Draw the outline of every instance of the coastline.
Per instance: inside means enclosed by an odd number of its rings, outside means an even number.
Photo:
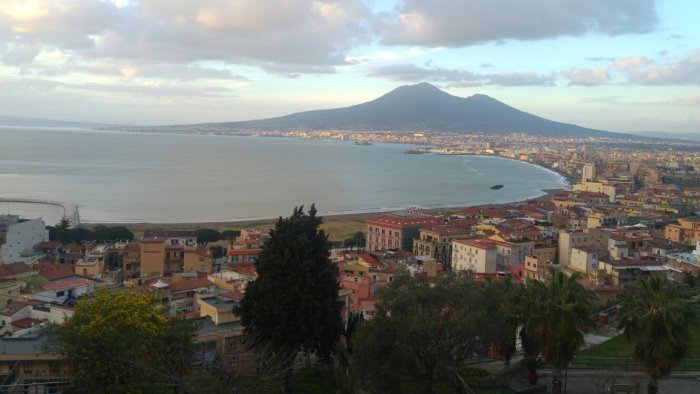
[[[231,230],[238,230],[244,228],[272,228],[278,218],[267,218],[265,219],[243,220],[212,222],[159,223],[121,223],[117,222],[111,223],[82,223],[81,227],[90,229],[99,225],[110,226],[124,226],[134,233],[137,237],[147,230],[169,231],[186,230],[194,230],[202,228],[210,228],[218,231]],[[323,219],[322,229],[328,234],[331,241],[339,241],[351,237],[355,232],[360,231],[364,232],[366,219],[381,213],[391,212],[396,210],[376,211],[341,214],[321,215]],[[546,199],[564,189],[543,189],[540,196],[509,202],[493,204],[479,204],[484,205],[504,206],[524,203],[529,201]],[[467,206],[441,207],[423,209],[427,214],[454,214],[462,210],[476,205],[465,205]]]

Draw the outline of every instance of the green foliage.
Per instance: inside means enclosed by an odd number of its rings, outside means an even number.
[[[358,230],[352,237],[348,238],[343,241],[342,246],[346,248],[364,248],[366,244],[364,233]]]
[[[486,310],[490,311],[490,318],[486,323],[489,329],[485,333],[485,339],[492,343],[497,354],[501,356],[504,360],[505,365],[510,365],[510,360],[516,350],[516,340],[518,329],[521,323],[521,318],[519,315],[519,303],[522,298],[522,289],[515,286],[509,278],[499,280],[491,280],[487,282],[483,290],[484,294],[482,307]]]
[[[160,381],[175,385],[188,369],[176,369],[173,365],[191,365],[191,351],[196,327],[166,319],[160,311],[153,307],[150,298],[128,291],[99,290],[93,299],[87,299],[78,303],[74,315],[59,327],[58,337],[60,350],[64,356],[67,370],[79,392],[100,393],[132,393],[149,392],[151,386]]]
[[[221,235],[217,230],[211,229],[203,228],[205,229],[199,229],[195,231],[197,238],[197,243],[203,247],[207,247],[209,242],[215,242],[221,240]]]
[[[241,232],[240,230],[226,230],[222,232],[221,233],[221,239],[225,239],[229,242],[233,242],[234,241],[236,237],[240,236]]]
[[[531,280],[527,282],[521,305],[521,313],[523,320],[523,330],[539,345],[539,349],[544,358],[553,368],[553,392],[557,394],[561,392],[562,372],[572,360],[578,349],[584,342],[584,328],[593,326],[594,322],[591,317],[598,302],[596,294],[580,285],[577,281],[577,274],[567,277],[559,268],[553,268],[549,278],[544,282]]]
[[[700,307],[697,300],[691,298],[686,286],[674,283],[665,277],[655,276],[638,282],[638,296],[628,296],[624,299],[620,314],[619,328],[624,330],[624,334],[633,344],[632,354],[634,359],[642,364],[648,377],[648,389],[651,393],[658,391],[658,379],[668,376],[672,369],[673,362],[688,356],[693,342],[693,332],[697,327],[700,317]]]
[[[482,333],[487,311],[481,307],[481,291],[468,276],[460,276],[452,274],[433,285],[422,279],[400,275],[395,277],[391,285],[382,291],[378,305],[372,319],[362,324],[355,335],[353,358],[355,371],[360,382],[368,392],[389,392],[400,386],[403,376],[421,376],[426,394],[433,392],[433,381],[435,376],[445,377],[449,382],[461,364],[480,348],[479,337]]]
[[[217,245],[210,247],[210,250],[212,254],[213,259],[218,259],[224,257],[226,254],[226,250],[223,246]]]
[[[100,241],[107,241],[126,240],[130,241],[134,239],[133,233],[125,227],[121,226],[110,227],[102,225],[96,225],[90,232],[90,239]]]
[[[278,364],[282,364],[287,374],[285,381],[285,391],[288,391],[291,380],[291,366],[298,351],[313,353],[322,358],[328,358],[338,339],[341,331],[340,309],[342,304],[338,299],[337,267],[329,260],[330,248],[326,234],[319,228],[321,221],[313,204],[307,214],[303,212],[303,207],[296,207],[291,217],[278,219],[255,264],[259,277],[247,287],[245,296],[236,311],[240,317],[250,343],[263,358],[274,353]]]

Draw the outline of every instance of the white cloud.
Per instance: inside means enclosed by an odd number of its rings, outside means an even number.
[[[391,80],[405,82],[413,82],[430,81],[435,83],[444,84],[451,87],[462,87],[492,85],[499,86],[550,86],[554,84],[554,78],[550,75],[542,75],[532,72],[517,72],[484,74],[474,73],[466,70],[450,69],[435,67],[421,67],[411,64],[396,64],[376,68],[371,71],[370,76],[379,77]]]
[[[596,86],[610,82],[610,78],[609,67],[603,67],[587,69],[573,68],[567,71],[561,72],[561,75],[565,77],[569,80],[569,85],[590,86]]]

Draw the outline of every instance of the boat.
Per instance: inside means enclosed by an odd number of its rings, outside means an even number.
[[[498,190],[504,187],[504,185],[500,184],[496,184],[498,185],[494,185],[490,187],[491,188],[489,189]]]
[[[412,149],[404,152],[406,154],[422,154],[426,152],[420,149]]]
[[[355,145],[365,146],[369,146],[374,145],[371,142],[364,140],[360,141],[355,141]]]

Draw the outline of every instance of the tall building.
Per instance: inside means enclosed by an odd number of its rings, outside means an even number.
[[[0,218],[0,263],[7,264],[19,261],[24,251],[31,249],[38,244],[49,240],[48,231],[44,222],[40,219],[25,220],[16,215],[2,215]]]
[[[582,175],[582,179],[587,180],[594,180],[597,176],[595,164],[593,163],[586,163],[583,168]]]

